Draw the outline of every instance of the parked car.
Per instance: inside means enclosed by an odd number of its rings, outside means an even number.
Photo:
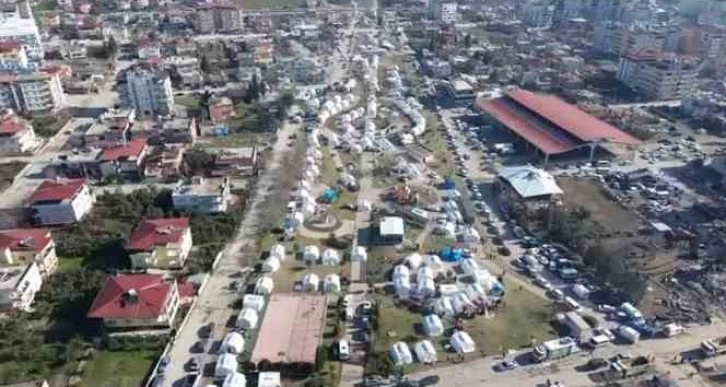
[[[502,361],[498,366],[498,370],[501,371],[505,371],[512,370],[518,367],[519,366],[517,362],[513,360],[511,361]]]
[[[551,298],[559,301],[564,299],[565,297],[564,293],[559,289],[552,289],[546,292],[546,294]]]

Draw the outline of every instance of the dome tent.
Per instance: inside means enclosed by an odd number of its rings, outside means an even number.
[[[272,278],[268,277],[262,277],[257,280],[255,287],[255,293],[258,294],[268,295],[272,293],[274,285]]]
[[[468,333],[464,331],[456,331],[451,337],[449,341],[452,346],[457,353],[470,353],[475,351],[475,344]]]
[[[241,310],[237,317],[236,327],[239,329],[256,329],[259,319],[258,312],[250,308],[246,308]]]
[[[244,350],[244,345],[245,341],[243,337],[240,333],[234,332],[229,332],[223,339],[220,346],[219,351],[221,353],[241,354]]]
[[[407,365],[413,363],[413,359],[412,355],[408,346],[405,342],[396,342],[390,350],[390,356],[394,364],[399,365]]]
[[[215,366],[215,377],[219,378],[226,377],[227,375],[235,373],[237,370],[238,365],[236,355],[227,353],[226,353],[219,356],[217,362]]]

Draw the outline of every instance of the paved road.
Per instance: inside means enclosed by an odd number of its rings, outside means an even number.
[[[216,322],[216,328],[213,336],[215,340],[221,340],[225,333],[224,325],[232,315],[232,311],[229,307],[238,297],[237,293],[229,290],[229,286],[234,277],[238,275],[243,268],[241,251],[252,246],[257,241],[259,220],[264,210],[261,205],[270,194],[282,166],[280,164],[284,154],[288,150],[287,143],[288,137],[300,129],[300,125],[294,125],[286,122],[279,133],[278,139],[273,148],[272,157],[263,173],[258,180],[257,188],[234,240],[226,246],[216,269],[211,275],[206,286],[199,295],[196,305],[190,312],[188,323],[180,330],[170,353],[171,363],[167,369],[163,387],[179,387],[184,385],[180,382],[185,374],[184,365],[191,357],[189,350],[198,339],[197,333],[199,328],[210,322]],[[216,360],[216,356],[208,354],[206,362],[212,362]]]

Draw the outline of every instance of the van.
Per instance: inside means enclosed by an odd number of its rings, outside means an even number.
[[[350,349],[348,341],[344,339],[341,339],[338,343],[338,356],[339,360],[349,360],[350,358]]]
[[[593,336],[590,340],[589,343],[592,348],[598,348],[603,346],[610,342],[610,338],[604,335],[595,335],[597,336]]]
[[[567,295],[564,299],[564,303],[572,310],[577,311],[579,311],[581,308],[580,304],[571,297]]]

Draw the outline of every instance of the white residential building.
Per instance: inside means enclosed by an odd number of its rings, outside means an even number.
[[[196,28],[201,33],[226,32],[238,32],[242,31],[244,26],[243,11],[241,7],[231,4],[209,4],[197,8],[197,13]]]
[[[693,62],[691,58],[657,53],[639,53],[637,54],[629,54],[621,57],[618,76],[619,80],[632,89],[653,100],[679,100],[693,95],[697,85],[697,79],[701,66]]]
[[[180,182],[173,190],[172,197],[174,208],[179,211],[183,211],[207,213],[217,213],[226,211],[230,197],[230,188],[228,179],[223,178],[220,184],[210,183],[204,178],[197,177],[192,179],[191,184],[184,184]]]
[[[130,69],[126,74],[126,83],[124,92],[122,98],[127,105],[136,109],[136,111],[144,115],[167,115],[173,112],[174,98],[172,87],[169,75],[162,71],[154,71],[138,68],[136,69]]]
[[[181,77],[183,85],[197,85],[201,84],[203,80],[198,58],[188,57],[184,57],[175,56],[163,59],[166,66],[171,68]]]
[[[34,299],[35,295],[40,289],[43,282],[37,263],[33,262],[26,266],[7,267],[0,269],[0,309],[17,309],[25,311],[29,311]]]
[[[93,206],[94,198],[85,179],[73,179],[63,180],[59,179],[54,181],[50,180],[44,181],[29,198],[28,203],[33,212],[33,216],[34,222],[38,225],[57,225],[73,223],[78,221],[89,212]]]
[[[454,24],[457,19],[457,13],[458,7],[457,3],[453,2],[447,2],[441,4],[441,9],[440,13],[439,18],[442,23],[449,24]]]
[[[66,97],[63,90],[60,78],[60,69],[49,69],[30,73],[22,73],[8,72],[0,73],[0,107],[9,108],[18,111],[25,111],[37,113],[52,113],[66,106]]]
[[[58,260],[54,241],[49,230],[40,228],[30,228],[26,229],[13,229],[0,231],[0,265],[7,266],[26,265],[32,263],[36,263],[42,276],[47,276],[53,273],[56,269],[58,265]]]
[[[0,119],[0,154],[16,154],[28,152],[35,150],[41,142],[36,136],[33,127],[28,123],[19,119],[12,113]]]
[[[28,2],[22,1],[15,4],[9,3],[0,4],[2,11],[0,14],[0,42],[9,41],[19,41],[24,42],[29,60],[38,63],[42,62],[44,55],[40,34]]]

